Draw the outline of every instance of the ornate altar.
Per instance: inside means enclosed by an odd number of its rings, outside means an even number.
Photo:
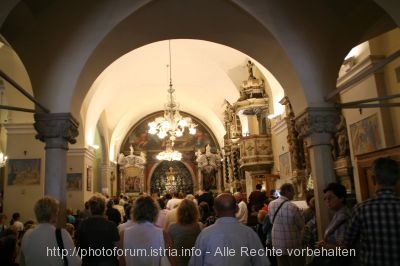
[[[126,193],[139,193],[144,192],[144,167],[146,163],[146,158],[143,152],[140,153],[140,156],[134,155],[133,147],[131,145],[130,150],[130,154],[126,157],[122,152],[118,158],[118,163],[120,166],[120,186],[119,188],[121,192]]]
[[[153,172],[151,176],[150,185],[150,192],[163,194],[167,193],[180,192],[187,194],[194,194],[194,184],[192,174],[185,164],[180,161],[163,161],[157,165]]]

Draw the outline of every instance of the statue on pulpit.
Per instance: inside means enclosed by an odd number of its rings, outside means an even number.
[[[268,97],[265,92],[265,85],[264,80],[256,78],[254,74],[253,67],[254,69],[254,63],[249,60],[246,66],[247,66],[249,75],[248,79],[243,81],[241,85],[240,94],[238,101],[241,101],[252,98],[268,98]]]
[[[249,59],[248,62],[246,66],[247,66],[249,74],[249,79],[255,79],[255,77],[253,71],[254,63],[252,63]]]

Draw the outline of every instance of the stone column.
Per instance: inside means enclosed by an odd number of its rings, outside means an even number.
[[[58,226],[62,226],[65,225],[66,219],[66,174],[67,170],[66,167],[68,143],[72,144],[76,143],[75,137],[78,137],[78,127],[79,123],[74,119],[70,113],[55,113],[51,114],[43,113],[38,113],[34,115],[35,122],[34,127],[38,133],[36,138],[45,143],[45,177],[44,194],[56,198],[60,203],[60,208]]]
[[[336,125],[339,119],[336,109],[323,107],[312,107],[308,108],[296,118],[296,129],[299,133],[299,137],[303,137],[306,141],[311,163],[311,173],[314,183],[314,191],[316,206],[317,223],[319,239],[323,239],[324,232],[330,221],[330,217],[329,210],[325,207],[323,199],[323,190],[326,186],[328,184],[336,181],[333,162],[331,154],[331,146],[330,142],[332,134],[334,134],[336,130]]]

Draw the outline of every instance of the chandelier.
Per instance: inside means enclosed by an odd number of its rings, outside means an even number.
[[[163,160],[170,161],[176,160],[179,161],[182,159],[182,155],[180,152],[173,149],[173,142],[171,141],[167,141],[166,148],[166,150],[159,153],[158,154],[156,157],[158,160],[163,161]]]
[[[0,168],[4,167],[6,164],[7,158],[9,157],[5,156],[1,151],[0,153]]]
[[[172,143],[172,148],[176,139],[176,138],[183,136],[186,127],[188,129],[189,133],[193,135],[196,133],[196,127],[197,125],[193,123],[190,117],[182,117],[179,111],[179,104],[176,102],[173,94],[175,90],[173,89],[172,80],[171,49],[171,41],[169,40],[169,80],[168,98],[168,102],[165,104],[164,115],[159,117],[155,118],[155,120],[149,123],[149,128],[148,133],[152,134],[156,134],[160,139],[164,139],[165,137],[169,135],[169,139]]]

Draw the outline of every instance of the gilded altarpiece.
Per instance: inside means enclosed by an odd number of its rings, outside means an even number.
[[[180,191],[191,191],[191,193],[197,192],[200,188],[199,183],[198,169],[196,159],[196,154],[199,150],[204,153],[207,145],[211,147],[212,153],[220,149],[219,145],[214,135],[207,125],[200,120],[184,112],[180,112],[184,116],[191,117],[193,122],[197,125],[195,135],[191,135],[186,130],[182,137],[177,138],[175,141],[174,149],[182,153],[182,158],[181,162],[160,161],[156,159],[158,153],[166,149],[167,139],[160,139],[156,136],[148,133],[149,128],[148,123],[152,121],[157,117],[162,116],[164,112],[156,112],[146,117],[133,126],[122,143],[120,152],[126,157],[131,153],[136,156],[145,156],[146,162],[143,166],[143,178],[141,192],[160,192],[161,194],[172,189],[165,187],[168,175],[166,172],[170,170],[168,165],[172,164],[172,168],[171,172],[177,172],[174,181],[179,183],[173,187]],[[118,179],[121,184],[119,188],[123,185],[121,174],[119,172]]]
[[[182,162],[176,161],[163,161],[157,166],[151,176],[150,185],[150,193],[158,193],[162,194],[176,192],[182,192],[186,194],[194,194],[194,185],[191,172],[189,170]]]

